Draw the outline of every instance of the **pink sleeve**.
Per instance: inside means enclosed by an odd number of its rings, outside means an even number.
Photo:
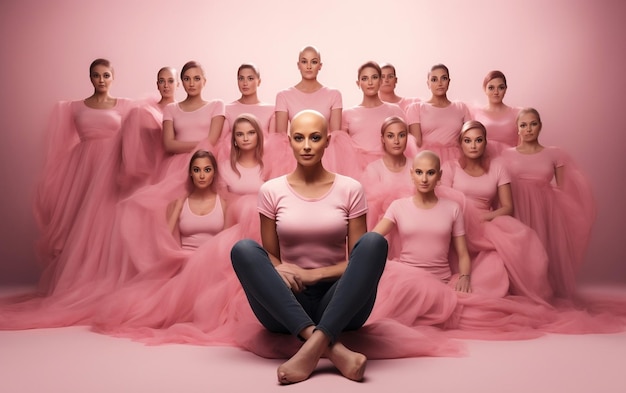
[[[331,110],[338,109],[342,109],[343,107],[342,100],[342,96],[340,91],[335,89],[332,89],[331,106]]]
[[[257,205],[257,210],[262,214],[268,218],[272,219],[276,219],[276,204],[274,192],[273,187],[270,186],[276,182],[267,182],[261,186],[258,196]]]
[[[383,217],[389,220],[395,224],[397,224],[396,213],[396,208],[400,200],[396,200],[391,203],[387,209]]]
[[[406,115],[407,125],[418,124],[420,123],[420,108],[421,102],[417,102],[412,104],[407,108]]]
[[[455,217],[453,225],[452,236],[455,237],[461,236],[465,235],[465,231],[463,215],[460,207],[456,202],[452,202],[454,203],[454,213]]]
[[[554,163],[555,168],[557,168],[565,166],[566,158],[566,156],[564,152],[560,149],[555,147],[551,147],[550,149],[552,154],[552,159]]]
[[[353,184],[350,190],[349,196],[348,215],[347,213],[348,219],[351,219],[359,217],[366,213],[368,209],[366,199],[364,193],[363,188],[360,183],[359,183],[353,179],[349,178]]]
[[[465,103],[461,102],[459,103],[464,113],[463,120],[464,123],[472,119],[472,116],[468,107]]]
[[[213,107],[211,113],[211,118],[218,116],[225,116],[225,105],[223,101],[218,99],[213,101],[212,104]]]
[[[491,163],[493,164],[491,165],[496,164],[496,168],[497,183],[498,187],[507,184],[511,183],[511,178],[508,172],[504,166],[499,161],[495,161]]]
[[[280,91],[276,96],[275,111],[278,112],[278,111],[283,112],[288,112],[287,103],[285,96],[285,92],[284,91]]]
[[[171,103],[167,105],[166,105],[164,109],[163,110],[163,121],[170,120],[168,121],[173,121],[173,116],[172,112],[173,108],[175,108],[176,103]]]

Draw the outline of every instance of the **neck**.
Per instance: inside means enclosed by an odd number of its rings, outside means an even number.
[[[322,87],[321,83],[318,82],[317,79],[302,79],[295,87],[299,90],[307,92],[315,91]]]
[[[242,95],[238,102],[242,104],[253,105],[259,104],[260,102],[256,93],[255,94],[247,95],[246,96]]]
[[[292,173],[292,177],[301,181],[306,184],[315,184],[321,181],[326,177],[329,172],[324,168],[321,162],[317,164],[312,166],[303,166],[298,164],[296,168]]]
[[[210,187],[203,189],[194,188],[194,190],[190,193],[189,197],[191,197],[199,199],[210,199],[216,196],[216,194],[214,190]]]
[[[392,103],[396,103],[400,101],[402,97],[396,95],[394,90],[390,92],[386,93],[381,91],[379,91],[379,98],[383,101]]]
[[[245,167],[252,167],[257,165],[258,161],[255,155],[255,150],[247,150],[245,151],[239,150],[239,156],[236,162]]]
[[[446,95],[441,96],[437,96],[433,95],[428,102],[435,106],[443,107],[448,106],[451,102],[447,97]]]
[[[438,198],[434,190],[427,193],[416,192],[413,198],[414,202],[419,206],[424,207],[429,207],[435,204],[438,200]]]
[[[161,97],[161,99],[157,104],[162,107],[163,107],[175,101],[173,97],[167,97],[169,98],[163,97]]]
[[[519,151],[526,152],[535,152],[539,151],[544,148],[543,147],[538,141],[539,140],[536,140],[532,142],[527,142],[523,141],[517,146],[517,150]]]
[[[109,94],[108,92],[95,92],[94,90],[94,94],[89,98],[92,100],[99,103],[106,102],[112,99],[113,99]]]
[[[406,158],[404,154],[396,155],[392,155],[386,152],[385,151],[385,155],[383,157],[383,162],[388,168],[393,169],[398,169],[403,168],[406,164]]]
[[[369,108],[377,107],[383,104],[383,103],[380,98],[376,95],[370,96],[365,96],[364,94],[361,106]]]
[[[506,106],[501,100],[501,102],[495,103],[489,102],[487,108],[489,109],[488,110],[496,112],[498,111],[502,111],[508,108],[507,104]]]
[[[187,95],[186,100],[185,98],[184,102],[192,103],[203,102],[203,99],[201,94],[197,94],[197,95],[190,96],[192,95]]]
[[[482,170],[483,168],[481,164],[481,160],[480,158],[476,159],[472,159],[465,157],[465,160],[463,169],[467,171]]]

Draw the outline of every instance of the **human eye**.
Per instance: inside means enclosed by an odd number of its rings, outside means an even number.
[[[293,136],[294,141],[298,142],[302,142],[303,140],[303,136],[299,134],[297,134]]]
[[[169,84],[174,84],[175,82],[174,78],[169,78],[168,81]]]
[[[317,134],[315,134],[311,136],[311,140],[314,142],[319,142],[321,139],[321,135]]]
[[[444,81],[444,82],[449,80],[449,77],[447,75],[443,75],[442,77],[441,75],[441,80]]]
[[[476,141],[478,143],[482,143],[483,142],[483,138],[477,138]]]
[[[420,175],[422,175],[423,171],[420,169],[416,169],[415,172],[415,174]]]
[[[209,167],[205,167],[204,170],[206,173],[210,173],[212,171],[212,167],[208,166]]]
[[[254,81],[255,79],[255,77],[253,76],[249,76],[248,79],[250,81]]]
[[[530,125],[534,127],[538,126],[538,122],[536,121],[532,121]]]
[[[243,136],[243,132],[236,132],[235,135],[237,137],[241,137]]]
[[[407,132],[401,132],[399,135],[400,138],[406,138],[407,136]]]
[[[195,76],[194,79],[196,81],[200,81],[201,80],[200,76]]]
[[[161,78],[159,79],[158,80],[158,84],[162,85],[163,84],[165,83],[165,79]]]
[[[430,82],[434,83],[437,82],[437,77],[434,77],[434,76],[430,78]]]
[[[379,75],[377,74],[373,75],[372,78],[373,80],[377,80],[379,79]]]
[[[465,138],[464,137],[463,142],[467,144],[471,143],[471,140],[469,138]]]
[[[366,82],[369,78],[366,76],[362,76],[361,79],[362,82]]]
[[[387,139],[393,139],[394,136],[393,133],[387,133],[386,136]]]
[[[238,76],[238,81],[243,81],[244,79],[244,77],[242,76]]]
[[[435,170],[434,170],[430,169],[432,170],[427,171],[427,175],[430,176],[434,176],[436,174]]]
[[[493,91],[494,90],[494,86],[493,85],[489,85],[488,88],[489,91]]]
[[[500,85],[499,88],[499,90],[506,90],[506,86],[504,85]]]
[[[519,126],[519,128],[526,128],[527,124],[525,123],[520,123]]]
[[[187,81],[186,82],[190,80],[190,79],[188,76],[184,76],[183,79],[183,81]]]
[[[195,173],[196,173],[200,172],[200,168],[196,167],[193,167],[192,171]]]
[[[319,61],[315,59],[310,62],[314,65],[316,65],[320,62]]]
[[[106,79],[108,79],[112,76],[111,75],[110,73],[106,73],[102,76]]]

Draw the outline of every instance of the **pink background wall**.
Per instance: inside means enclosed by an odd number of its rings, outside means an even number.
[[[537,107],[545,123],[541,141],[565,148],[589,175],[598,203],[598,218],[581,280],[626,283],[626,199],[624,175],[626,138],[623,103],[626,92],[626,57],[624,53],[626,5],[622,0],[583,1],[579,0],[467,1],[463,0],[415,1],[353,1],[319,0],[312,2],[271,0],[259,1],[127,0],[92,1],[78,0],[23,0],[0,2],[0,67],[1,159],[0,283],[35,282],[38,271],[32,246],[38,234],[31,213],[32,196],[42,164],[44,130],[52,107],[56,101],[81,99],[91,94],[87,67],[96,56],[112,60],[116,71],[113,94],[137,99],[155,93],[155,73],[163,64],[179,67],[192,58],[206,65],[208,82],[204,94],[205,99],[220,98],[229,102],[239,97],[234,74],[241,62],[253,62],[261,67],[263,82],[259,93],[264,101],[273,102],[276,92],[299,81],[296,65],[298,49],[308,43],[320,47],[324,64],[319,80],[342,91],[345,108],[357,104],[361,98],[355,83],[357,66],[370,59],[397,65],[400,95],[427,97],[426,72],[430,65],[442,62],[450,67],[452,81],[449,97],[471,103],[483,103],[482,78],[491,69],[502,69],[509,79],[508,104]]]

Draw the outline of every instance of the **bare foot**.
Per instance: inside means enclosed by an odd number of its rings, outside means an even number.
[[[328,338],[320,331],[316,331],[307,340],[296,354],[286,362],[279,366],[277,372],[278,381],[282,384],[288,384],[300,382],[308,379],[311,374],[317,365],[320,358],[327,349],[329,342]]]
[[[329,359],[341,373],[344,376],[349,379],[356,381],[362,381],[364,374],[367,360],[366,356],[360,353],[352,351],[337,341],[331,348],[329,348],[326,354]]]

